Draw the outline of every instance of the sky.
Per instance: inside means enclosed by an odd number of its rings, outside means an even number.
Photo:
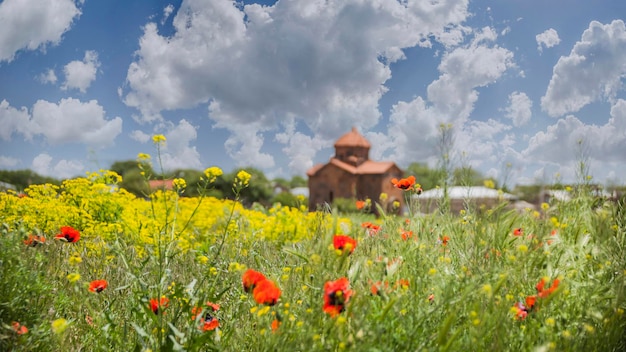
[[[107,168],[115,161],[136,159],[138,153],[157,153],[150,136],[163,133],[168,139],[160,154],[164,169],[220,167],[227,172],[248,166],[260,169],[270,178],[302,175],[315,164],[327,162],[334,153],[333,142],[354,126],[371,142],[370,159],[395,161],[402,169],[417,161],[436,167],[440,156],[441,125],[450,126],[453,144],[450,158],[455,166],[468,166],[509,185],[576,181],[581,160],[597,184],[626,184],[626,0],[542,0],[290,0],[268,1],[193,0],[173,1],[113,0],[3,0],[0,4],[0,169],[31,169],[41,174],[64,179]]]

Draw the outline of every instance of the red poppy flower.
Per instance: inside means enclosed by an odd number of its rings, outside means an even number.
[[[218,327],[219,327],[219,321],[218,319],[207,314],[207,315],[203,324],[200,329],[204,332],[214,330]]]
[[[69,226],[65,226],[61,227],[61,233],[57,234],[54,239],[59,239],[65,242],[71,243],[75,243],[76,242],[80,239],[80,235],[79,231]]]
[[[445,235],[447,236],[443,236],[440,240],[440,241],[443,246],[447,246],[448,243],[450,239],[449,236]]]
[[[204,332],[213,330],[219,327],[219,320],[211,314],[219,310],[220,306],[217,304],[210,302],[206,302],[205,304],[208,308],[208,312],[206,312],[200,324],[199,329]],[[193,307],[191,311],[192,316],[191,317],[192,320],[195,320],[199,314],[203,311],[203,307]]]
[[[399,287],[405,289],[407,289],[410,285],[410,281],[406,279],[400,279],[395,283],[394,288],[398,288]]]
[[[272,322],[271,327],[272,331],[274,331],[278,330],[279,327],[281,323],[278,319],[274,319]]]
[[[407,191],[412,189],[415,185],[416,180],[414,176],[409,176],[409,177],[402,179],[399,180],[395,178],[392,179],[391,182],[394,186],[394,187]]]
[[[165,297],[161,297],[160,299],[150,299],[150,307],[154,314],[158,314],[162,312],[162,310],[163,310],[168,307],[169,303],[169,299]]]
[[[356,248],[357,244],[356,240],[348,236],[342,235],[335,235],[333,239],[333,245],[336,250],[339,250],[345,253],[346,251],[350,253],[351,254],[354,250]]]
[[[366,229],[368,234],[370,235],[374,235],[380,230],[380,226],[372,223],[370,222],[365,222],[361,224],[362,227]]]
[[[433,296],[435,295],[431,293],[428,297],[428,299],[431,304],[434,303],[435,296]]]
[[[26,333],[28,332],[28,328],[26,326],[22,325],[18,322],[12,322],[11,324],[13,331],[19,335],[27,334]]]
[[[373,283],[370,288],[370,292],[374,295],[382,296],[384,292],[381,291],[388,291],[388,287],[389,285],[388,281],[383,282],[379,281],[374,283]]]
[[[252,269],[249,269],[243,274],[242,279],[243,287],[245,292],[248,293],[253,291],[256,285],[260,282],[264,280],[266,280],[266,278],[263,274]]]
[[[89,291],[96,293],[99,293],[106,289],[108,285],[108,282],[105,280],[95,280],[91,282],[89,286]]]
[[[536,286],[536,289],[540,298],[545,298],[549,296],[551,294],[558,288],[559,282],[560,282],[558,278],[554,280],[550,287],[548,288],[544,288],[547,281],[544,277],[538,283]]]
[[[276,304],[281,295],[281,290],[271,281],[266,279],[258,283],[257,284],[253,291],[253,296],[256,302],[260,304],[265,304],[271,306]]]
[[[324,286],[324,300],[323,311],[333,317],[334,317],[345,310],[345,306],[349,300],[353,292],[349,288],[349,281],[346,277],[333,281],[326,282]]]
[[[39,236],[31,234],[30,233],[27,239],[23,241],[24,244],[31,247],[35,247],[44,243],[45,243],[45,239],[43,236]]]
[[[523,234],[523,229],[521,228],[516,228],[515,230],[514,228],[513,235],[516,236],[522,236]]]
[[[401,234],[402,239],[406,241],[407,240],[413,237],[413,232],[408,230],[403,230],[402,229]]]
[[[357,200],[355,204],[357,209],[357,210],[361,210],[365,207],[366,203],[366,202],[361,200]]]

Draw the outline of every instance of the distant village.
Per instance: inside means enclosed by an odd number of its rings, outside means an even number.
[[[296,175],[291,180],[281,179],[268,180],[260,170],[251,169],[254,181],[242,194],[242,200],[246,205],[259,204],[267,206],[277,203],[289,206],[301,206],[305,204],[311,212],[321,208],[335,208],[343,212],[357,211],[357,201],[375,202],[384,211],[401,213],[407,209],[405,191],[394,186],[391,180],[406,177],[411,170],[405,171],[392,161],[376,161],[369,158],[371,144],[355,127],[334,142],[335,154],[325,163],[315,165],[306,172],[307,179]],[[521,211],[538,210],[542,203],[567,202],[573,198],[574,187],[565,185],[540,185],[518,186],[512,191],[496,189],[491,180],[484,180],[485,185],[475,185],[463,186],[452,184],[445,187],[438,186],[415,193],[410,200],[423,213],[432,213],[439,209],[444,199],[448,202],[449,211],[457,213],[466,208],[489,209],[497,206]],[[173,190],[173,178],[184,178],[189,185],[199,184],[203,172],[196,170],[176,170],[162,178],[150,179],[147,183],[141,172],[150,171],[150,165],[142,165],[141,171],[137,161],[115,162],[110,169],[121,175],[124,180],[118,186],[141,197],[157,190]],[[52,183],[60,184],[58,180],[41,176],[29,170],[0,171],[0,191],[11,190],[19,194],[30,184]],[[614,187],[608,190],[596,185],[589,184],[588,189],[594,197],[608,201],[616,201],[626,196],[625,187]],[[209,195],[221,198],[231,198],[233,172],[218,180]],[[189,186],[184,196],[196,196],[194,188]],[[376,214],[378,208],[373,206],[370,210]]]

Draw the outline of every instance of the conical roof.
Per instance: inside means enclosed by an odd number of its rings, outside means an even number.
[[[359,147],[370,148],[371,146],[369,142],[359,133],[354,126],[351,131],[347,133],[342,136],[335,142],[334,147]]]

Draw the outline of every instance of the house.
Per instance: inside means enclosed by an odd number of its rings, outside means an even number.
[[[160,190],[164,191],[167,190],[173,190],[174,188],[173,184],[173,180],[149,180],[149,188],[151,191]]]
[[[468,187],[462,186],[454,186],[448,188],[448,198],[450,201],[450,209],[453,213],[457,213],[462,209],[469,205],[470,206],[479,208],[483,206],[487,208],[491,208],[504,202],[508,202],[511,207],[517,198],[512,194],[501,192],[497,190],[481,186]],[[444,196],[444,192],[442,188],[435,188],[414,196],[419,205],[419,211],[423,213],[431,213],[437,209]]]
[[[314,211],[319,205],[330,204],[337,198],[348,198],[358,200],[372,199],[377,202],[382,192],[387,194],[387,202],[382,206],[391,205],[395,201],[400,202],[400,209],[402,209],[404,202],[402,190],[395,188],[391,182],[393,178],[402,178],[403,172],[393,161],[374,161],[369,159],[370,144],[354,127],[353,129],[339,138],[334,144],[335,154],[328,163],[315,165],[307,171],[309,194],[309,210]]]

